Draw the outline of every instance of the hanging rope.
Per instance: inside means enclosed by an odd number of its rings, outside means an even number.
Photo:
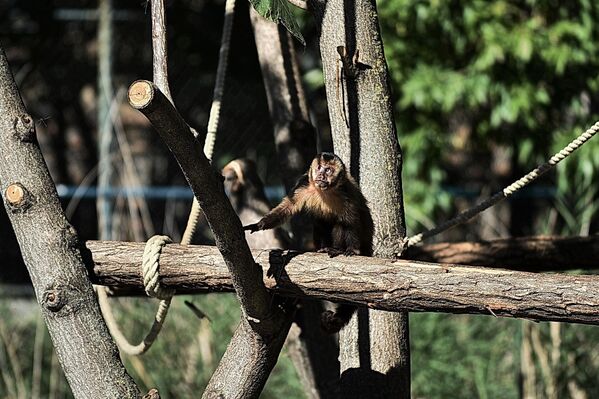
[[[552,168],[584,144],[596,134],[599,129],[599,122],[596,123],[561,150],[550,158],[547,162],[539,166],[518,180],[506,187],[489,198],[469,209],[459,214],[455,217],[431,229],[410,237],[405,240],[405,248],[410,247],[462,223],[464,223],[485,210],[503,200],[529,184]]]
[[[224,22],[220,48],[216,79],[206,136],[204,146],[204,154],[211,162],[213,154],[220,117],[221,104],[223,95],[225,78],[228,65],[228,57],[234,16],[235,0],[226,0]],[[196,230],[198,221],[201,213],[199,204],[194,196],[190,213],[181,243],[183,245],[189,245]]]
[[[162,287],[159,280],[159,260],[164,246],[173,241],[167,236],[154,235],[146,243],[143,256],[142,267],[142,271],[145,291],[148,296],[160,299],[159,307],[156,313],[154,321],[150,330],[144,339],[138,345],[132,345],[124,335],[120,329],[108,302],[107,289],[103,286],[98,286],[97,292],[101,310],[107,325],[119,348],[124,352],[130,355],[140,355],[146,352],[151,346],[160,332],[167,315],[171,300],[176,290]]]
[[[163,246],[173,241],[168,236],[153,236],[146,244],[143,257],[142,270],[146,295],[160,299],[160,303],[152,327],[142,342],[136,345],[130,343],[119,328],[108,300],[107,287],[101,286],[96,287],[101,310],[110,331],[120,349],[130,355],[139,355],[144,353],[151,347],[162,327],[168,311],[174,291],[160,286],[159,277],[159,259]],[[207,158],[211,161],[213,153],[220,115],[221,104],[227,67],[234,13],[235,0],[227,0],[225,6],[225,12],[214,93],[204,147],[204,152]],[[200,214],[200,208],[195,196],[181,244],[190,245]],[[156,5],[159,9],[158,14],[164,16],[164,10],[162,1],[153,2],[152,6]],[[165,72],[165,80],[161,89],[166,94],[168,90]],[[161,29],[166,29],[163,16],[161,21]],[[161,50],[165,52],[165,47]]]

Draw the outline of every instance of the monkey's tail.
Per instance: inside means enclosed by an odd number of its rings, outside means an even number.
[[[330,334],[339,332],[342,328],[348,324],[352,316],[357,308],[352,305],[342,304],[338,305],[335,311],[326,311],[322,313],[321,318],[321,325],[324,331]]]

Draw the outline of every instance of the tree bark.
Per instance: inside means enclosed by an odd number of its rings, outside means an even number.
[[[401,181],[401,151],[396,133],[388,74],[379,27],[375,0],[358,1],[352,0],[312,0],[310,4],[321,25],[320,45],[332,133],[335,151],[347,164],[352,175],[359,183],[371,209],[375,227],[373,256],[388,257],[401,255],[406,231],[404,217]],[[341,383],[343,397],[393,397],[410,398],[410,371],[408,317],[407,313],[373,313],[370,317],[362,310],[340,334]]]
[[[203,394],[203,398],[258,398],[273,366],[276,362],[287,334],[277,334],[265,340],[258,336],[248,320],[242,319],[239,326],[236,330],[226,351]],[[287,331],[290,327],[292,319],[288,318]]]
[[[240,222],[224,192],[223,179],[219,172],[212,168],[201,147],[188,126],[168,99],[150,81],[135,81],[129,89],[129,101],[131,105],[142,112],[150,121],[176,158],[199,204],[214,235],[217,247],[224,259],[231,276],[233,285],[242,309],[242,320],[237,333],[244,336],[230,342],[226,353],[208,384],[203,397],[233,398],[238,397],[257,397],[275,363],[282,344],[288,332],[293,314],[285,313],[285,306],[278,306],[277,301],[265,288],[262,278],[262,271],[255,263],[244,236]],[[228,373],[227,370],[238,367],[236,363],[244,364],[244,368],[239,372],[254,371],[252,375]],[[239,342],[254,342],[252,348],[260,348],[253,352],[235,346]]]
[[[307,169],[316,152],[316,132],[310,121],[307,103],[305,97],[295,50],[293,37],[282,25],[266,20],[250,6],[250,15],[271,117],[274,129],[274,138],[283,182],[288,192],[294,186],[297,180]],[[333,336],[324,332],[320,327],[320,318],[324,308],[323,304],[317,301],[305,301],[299,307],[296,320],[302,331],[293,331],[288,340],[289,353],[294,363],[307,396],[314,399],[332,397],[337,394],[336,390],[339,373],[338,346]],[[313,247],[312,226],[305,218],[293,218],[291,224],[296,248],[304,249]]]
[[[512,238],[478,242],[441,243],[409,248],[404,255],[408,259],[439,263],[452,263],[490,267],[501,267],[510,269],[534,272],[581,269],[596,269],[599,256],[599,235],[584,237],[565,237],[545,236]]]
[[[14,230],[39,303],[59,360],[75,398],[122,397],[140,397],[140,392],[120,361],[117,349],[104,323],[78,247],[78,238],[74,229],[67,221],[61,209],[57,193],[37,144],[33,119],[27,112],[22,102],[8,65],[4,51],[0,48],[0,160],[0,186],[6,210]]]
[[[324,254],[274,250],[256,250],[251,253],[262,270],[264,284],[271,292],[289,297],[321,299],[337,302],[345,302],[380,310],[482,314],[494,316],[526,318],[541,321],[548,320],[599,325],[599,276],[532,273],[456,265],[435,264],[397,259],[386,259],[355,256],[330,258]],[[165,247],[161,257],[161,285],[176,289],[178,294],[232,291],[234,284],[223,259],[215,246],[185,246],[170,244]],[[94,283],[141,292],[143,285],[139,263],[143,253],[144,243],[88,241],[86,263]]]
[[[307,169],[316,152],[316,141],[315,130],[310,122],[308,109],[304,94],[292,36],[288,32],[284,27],[263,18],[251,7],[250,14],[264,83],[274,130],[274,135],[281,172],[282,180],[287,188],[293,187],[297,180]]]

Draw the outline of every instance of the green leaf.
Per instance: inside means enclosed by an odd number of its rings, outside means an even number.
[[[292,12],[290,3],[286,0],[249,0],[254,9],[263,17],[276,23],[280,23],[298,40],[305,46],[305,41],[302,35],[298,24]]]

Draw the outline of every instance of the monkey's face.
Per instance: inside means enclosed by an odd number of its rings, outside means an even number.
[[[338,184],[341,170],[339,163],[334,161],[335,160],[329,161],[322,159],[315,159],[312,165],[311,171],[312,173],[312,179],[317,188],[323,191],[334,187]]]
[[[235,194],[241,190],[244,184],[243,174],[241,166],[239,162],[235,160],[236,161],[232,161],[223,168],[222,173],[224,180],[224,184],[226,192],[230,193]]]

